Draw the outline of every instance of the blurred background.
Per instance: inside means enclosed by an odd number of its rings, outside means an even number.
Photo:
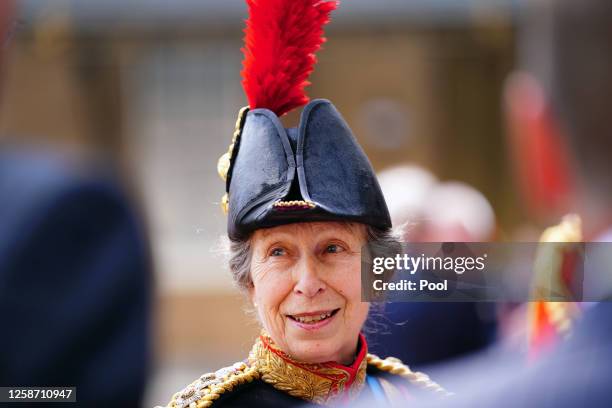
[[[15,139],[85,154],[96,151],[112,158],[139,204],[150,234],[155,272],[154,330],[155,362],[145,401],[147,405],[159,404],[197,376],[245,357],[259,328],[244,312],[245,302],[233,287],[220,249],[225,231],[225,217],[218,206],[224,187],[215,170],[218,157],[227,150],[238,109],[246,104],[240,82],[242,32],[247,7],[242,0],[104,0],[24,0],[19,5],[19,19],[6,52],[0,114],[0,133]],[[501,101],[505,77],[523,58],[516,51],[520,38],[518,21],[527,4],[510,0],[388,0],[382,1],[346,0],[335,13],[308,92],[310,96],[331,99],[346,118],[378,172],[406,163],[425,169],[438,180],[461,182],[479,192],[493,218],[480,239],[538,239],[529,231],[543,221],[528,218],[522,206],[510,161]],[[298,115],[292,112],[284,123],[296,125]],[[441,203],[448,204],[448,195],[440,195]]]

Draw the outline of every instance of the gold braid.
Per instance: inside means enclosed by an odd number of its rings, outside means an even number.
[[[175,394],[168,406],[174,408],[182,408],[186,407],[193,408],[206,408],[211,406],[215,400],[219,399],[225,392],[230,391],[238,385],[251,382],[260,377],[260,375],[256,366],[249,367],[245,364],[241,369],[230,373],[222,379],[222,381],[200,389],[197,391],[190,385],[187,389]],[[176,403],[179,398],[184,399],[189,398],[197,392],[202,396],[198,399],[187,404],[183,403]],[[198,382],[196,380],[192,385]]]
[[[206,374],[183,390],[173,395],[168,407],[175,408],[206,408],[212,406],[214,401],[220,398],[222,394],[230,391],[239,385],[251,382],[261,377],[257,363],[250,366],[240,363],[235,369],[222,377],[213,373]],[[375,367],[380,370],[405,378],[411,383],[419,387],[445,396],[452,395],[422,372],[414,372],[397,358],[391,357],[384,359],[372,354],[367,354],[367,364]],[[219,380],[212,384],[204,386],[197,386],[200,381]]]
[[[449,396],[453,394],[449,392],[432,380],[425,374],[421,372],[413,372],[408,366],[404,364],[398,358],[390,357],[384,359],[372,354],[368,354],[367,359],[368,365],[371,365],[382,371],[389,372],[392,374],[397,375],[406,379],[411,383],[421,388],[426,389],[445,396]]]
[[[259,374],[256,367],[250,367],[250,368],[241,373],[231,376],[224,383],[214,386],[210,389],[210,393],[208,393],[201,399],[197,401],[196,408],[203,408],[210,407],[216,399],[220,398],[221,395],[227,391],[231,391],[235,386],[242,384],[251,382],[259,377]]]

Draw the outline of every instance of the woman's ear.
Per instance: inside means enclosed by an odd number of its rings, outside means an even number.
[[[550,218],[557,218],[568,210],[572,187],[572,175],[566,141],[562,134],[559,124],[553,113],[542,86],[531,74],[524,72],[514,72],[506,80],[503,99],[509,145],[512,156],[512,161],[524,202],[530,214],[544,221]]]

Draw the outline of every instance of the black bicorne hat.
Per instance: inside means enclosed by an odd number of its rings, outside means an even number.
[[[389,212],[370,162],[357,142],[346,122],[330,101],[320,99],[311,101],[304,107],[298,127],[285,129],[278,116],[308,102],[304,89],[315,61],[314,53],[323,42],[322,27],[329,19],[329,14],[337,6],[336,2],[316,0],[246,0],[249,6],[244,53],[243,83],[250,105],[240,110],[233,139],[228,152],[219,159],[218,172],[226,182],[226,193],[221,204],[228,215],[228,236],[233,239],[245,239],[256,229],[298,222],[323,221],[346,221],[357,222],[383,229],[391,228]]]
[[[330,101],[319,99],[312,101],[304,108],[298,128],[285,129],[276,114],[267,109],[255,109],[244,113],[233,149],[226,181],[226,189],[228,193],[228,235],[232,238],[245,238],[256,229],[297,222],[320,221],[350,221],[363,223],[382,229],[391,227],[390,216],[371,164],[342,117]]]

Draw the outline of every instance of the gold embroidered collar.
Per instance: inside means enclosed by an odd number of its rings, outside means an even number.
[[[364,336],[359,334],[358,350],[356,358],[353,364],[346,366],[333,362],[315,364],[299,362],[290,357],[276,346],[268,335],[264,333],[257,339],[249,356],[249,362],[251,366],[257,366],[261,379],[277,389],[299,398],[319,404],[345,403],[357,397],[364,384],[367,366],[367,345]]]

